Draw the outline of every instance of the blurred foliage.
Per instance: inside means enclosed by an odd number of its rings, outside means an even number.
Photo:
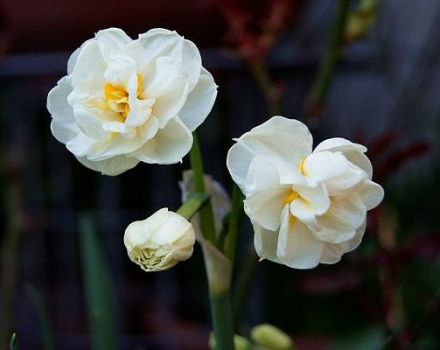
[[[84,281],[85,292],[88,304],[89,322],[94,350],[117,350],[116,310],[116,306],[113,286],[110,275],[110,270],[106,260],[103,246],[94,226],[93,216],[89,213],[83,213],[80,218],[79,235],[81,247],[81,258]]]
[[[26,291],[36,311],[40,330],[40,334],[42,338],[43,342],[43,350],[53,350],[55,349],[52,329],[46,307],[42,296],[38,290],[34,286],[29,284],[26,288]]]

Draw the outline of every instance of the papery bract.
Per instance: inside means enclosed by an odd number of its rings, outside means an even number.
[[[188,259],[192,254],[195,241],[195,233],[192,224],[179,214],[170,211],[166,208],[162,208],[146,219],[142,221],[136,221],[130,224],[127,228],[124,235],[124,243],[127,249],[128,255],[131,260],[140,266],[143,270],[148,272],[165,270],[171,268],[179,262]]]
[[[372,169],[370,161],[365,154],[366,147],[341,138],[334,138],[323,141],[312,151],[312,137],[306,126],[299,121],[277,116],[241,136],[228,152],[227,165],[233,180],[238,184],[246,198],[244,207],[253,224],[255,233],[254,242],[257,253],[261,259],[268,259],[295,268],[303,269],[312,268],[321,263],[331,264],[338,262],[343,254],[356,248],[360,243],[365,230],[366,212],[376,206],[382,201],[384,193],[382,187],[372,181]]]
[[[229,211],[231,207],[230,197],[221,184],[215,180],[209,175],[204,175],[205,190],[209,194],[213,209],[215,229],[217,233],[221,232],[223,225],[223,219]],[[182,193],[182,202],[186,201],[195,188],[194,183],[193,174],[191,170],[185,170],[182,175],[182,181],[178,182]],[[197,232],[200,232],[199,215],[196,215],[192,220]]]
[[[192,145],[192,132],[203,122],[212,108],[217,92],[217,87],[210,73],[203,68],[199,51],[193,43],[174,32],[163,29],[152,29],[133,40],[120,29],[110,28],[96,33],[95,37],[87,41],[71,55],[68,64],[68,72],[48,94],[47,107],[52,116],[51,130],[54,136],[86,166],[107,175],[117,175],[135,166],[140,162],[163,164],[170,164],[178,162],[188,153]]]

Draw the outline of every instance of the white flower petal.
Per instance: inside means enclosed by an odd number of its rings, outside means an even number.
[[[193,131],[206,119],[212,108],[216,99],[217,93],[217,87],[211,74],[207,70],[202,67],[200,78],[194,89],[190,92],[184,105],[179,114],[179,116],[186,126],[192,131]]]
[[[84,91],[92,92],[95,94],[102,94],[103,88],[105,84],[104,73],[106,69],[106,64],[102,56],[97,43],[96,40],[91,40],[83,44],[77,57],[75,66],[71,74],[71,83],[74,89],[78,89]]]
[[[306,203],[310,210],[316,214],[314,215],[321,215],[325,213],[329,208],[330,203],[327,190],[325,186],[321,183],[314,187],[293,186],[293,188],[301,197]]]
[[[360,144],[354,143],[346,139],[342,138],[331,138],[325,140],[316,146],[314,152],[329,151],[341,151],[341,148],[344,149],[350,148],[358,151],[359,152],[364,153],[368,150],[367,149],[366,147]]]
[[[152,116],[150,116],[146,122],[138,129],[140,134],[139,137],[143,140],[143,144],[144,143],[151,139],[155,136],[159,129],[159,123],[156,117]]]
[[[67,149],[71,152],[77,157],[84,157],[93,154],[93,155],[99,153],[103,144],[96,141],[79,132],[73,139],[69,140],[66,144]]]
[[[314,152],[307,157],[304,161],[303,167],[305,175],[312,178],[317,181],[322,181],[344,175],[347,171],[349,163],[345,157],[340,153],[335,153],[327,151],[320,152]]]
[[[91,161],[84,157],[79,157],[77,158],[82,164],[91,169],[99,172],[105,175],[114,176],[118,175],[126,171],[135,167],[139,162],[136,158],[128,157],[122,155],[100,161]]]
[[[151,242],[158,245],[163,245],[172,244],[182,237],[187,230],[191,228],[190,222],[181,216],[175,213],[169,211],[165,222],[161,226],[160,231],[155,231],[150,237]]]
[[[163,29],[151,29],[147,33],[139,35],[139,38],[131,43],[128,49],[130,53],[136,60],[141,74],[148,76],[153,65],[159,57],[175,57],[179,60],[181,68],[184,72],[187,78],[189,91],[192,90],[197,83],[200,75],[201,67],[201,57],[198,49],[192,42],[178,35],[176,32]]]
[[[370,210],[378,206],[382,201],[384,197],[384,191],[382,187],[378,184],[368,180],[362,186],[358,191],[358,193],[367,210]]]
[[[74,116],[77,124],[80,129],[84,134],[90,138],[95,140],[102,141],[107,140],[110,136],[110,131],[104,129],[103,125],[103,121],[98,118],[93,114],[87,110],[83,106],[79,106],[74,108]]]
[[[327,264],[335,264],[341,260],[342,255],[353,250],[357,248],[361,242],[365,231],[366,223],[364,223],[361,227],[357,229],[355,235],[350,241],[339,244],[326,244],[324,248],[320,259],[320,263]]]
[[[298,169],[302,159],[311,153],[313,140],[311,135],[306,126],[302,123],[298,121],[278,116],[275,116],[266,122],[254,128],[237,139],[237,143],[229,150],[227,158],[227,167],[234,181],[243,189],[245,183],[250,161],[257,155],[272,156],[292,165],[292,169]]]
[[[133,153],[134,157],[141,161],[149,163],[166,164],[171,164],[179,162],[187,154],[191,148],[193,139],[191,133],[183,123],[177,118],[172,118],[164,128],[158,131],[154,138],[150,139],[146,144]]]
[[[107,83],[117,86],[127,86],[130,80],[134,80],[135,84],[134,91],[136,96],[137,82],[137,69],[135,61],[130,57],[122,53],[116,54],[107,59],[107,67],[104,73],[104,77]]]
[[[255,223],[253,223],[254,233],[254,245],[257,255],[260,257],[260,261],[266,259],[274,262],[281,263],[280,259],[277,256],[278,232],[274,231],[267,230]]]
[[[337,152],[341,152],[347,159],[355,165],[359,167],[367,173],[370,179],[372,178],[372,166],[367,156],[363,154],[368,150],[365,146],[358,144],[342,138],[332,138],[326,140],[322,142],[315,148],[314,153],[325,151]]]
[[[110,57],[123,51],[127,44],[129,44],[132,40],[124,31],[118,28],[110,28],[98,31],[95,36],[101,52],[103,57]]]
[[[64,77],[58,81],[57,85],[49,92],[47,100],[47,108],[51,114],[52,118],[51,127],[51,131],[57,140],[64,143],[69,141],[77,135],[79,130],[75,122],[72,108],[67,101],[67,96],[71,93],[72,89],[68,77]]]
[[[282,223],[280,228],[277,249],[277,256],[282,262],[284,264],[290,267],[300,269],[310,269],[316,267],[319,263],[320,258],[324,247],[324,243],[316,239],[312,232],[302,223],[298,220],[294,220],[293,224],[290,222],[288,209],[283,211],[283,216]]]

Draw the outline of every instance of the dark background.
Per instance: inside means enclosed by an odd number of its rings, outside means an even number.
[[[40,293],[47,310],[57,349],[89,349],[90,343],[78,231],[78,218],[84,210],[93,209],[115,289],[118,313],[119,349],[206,349],[210,330],[208,301],[203,263],[198,247],[192,258],[169,271],[157,274],[146,274],[128,260],[122,240],[124,229],[131,221],[144,218],[163,206],[175,209],[180,205],[180,193],[177,182],[188,165],[160,166],[142,164],[118,177],[101,176],[81,166],[67,150],[49,133],[50,116],[45,107],[47,93],[66,72],[66,63],[70,53],[97,30],[113,26],[122,28],[133,37],[154,27],[173,29],[196,43],[201,50],[204,65],[213,75],[219,87],[218,97],[212,113],[200,129],[206,170],[230,190],[232,184],[225,167],[226,153],[234,138],[269,118],[264,93],[256,82],[251,66],[255,61],[269,71],[273,90],[280,98],[283,116],[305,120],[304,102],[315,77],[327,41],[337,2],[332,0],[288,1],[165,0],[157,1],[84,1],[2,1],[0,8],[0,127],[1,185],[2,297],[0,307],[0,321],[11,319],[10,330],[16,331],[22,349],[44,349],[36,309],[29,296],[29,283]],[[364,242],[358,250],[343,257],[341,263],[308,271],[297,271],[268,262],[260,263],[252,282],[242,332],[246,335],[251,326],[267,321],[277,325],[293,337],[299,350],[342,349],[379,349],[387,335],[394,334],[394,347],[404,349],[439,349],[440,225],[439,153],[440,79],[440,1],[381,0],[374,16],[375,20],[366,37],[344,45],[325,103],[319,106],[319,116],[308,120],[317,143],[324,138],[339,136],[366,144],[375,169],[375,180],[386,188],[386,197],[383,205],[371,213]],[[261,51],[257,44],[274,3],[281,3],[280,26],[273,45]],[[245,257],[252,233],[245,219],[241,231],[238,259]],[[237,26],[245,21],[248,35],[237,41]],[[359,1],[351,0],[354,10]]]

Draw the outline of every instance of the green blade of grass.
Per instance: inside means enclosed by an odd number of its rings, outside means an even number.
[[[19,350],[18,341],[15,333],[13,333],[10,339],[9,348],[9,350]]]
[[[85,213],[80,216],[80,242],[82,266],[83,275],[86,300],[87,299],[89,324],[92,335],[92,345],[94,350],[116,350],[117,346],[116,319],[116,307],[114,289],[110,276],[110,269],[106,260],[102,243],[95,229],[92,215],[89,213]]]
[[[55,349],[52,330],[49,319],[46,307],[43,298],[39,292],[34,286],[30,284],[26,286],[26,292],[30,299],[36,311],[38,321],[43,344],[43,350],[53,350]]]

